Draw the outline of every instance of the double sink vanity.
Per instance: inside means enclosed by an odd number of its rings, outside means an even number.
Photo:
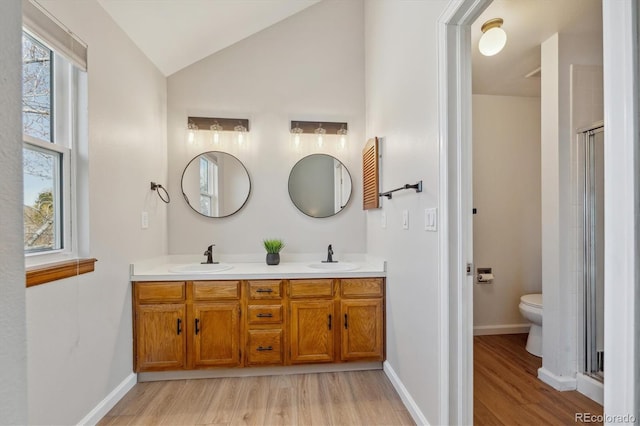
[[[139,373],[139,380],[188,377],[211,377],[230,374],[230,367],[237,374],[239,368],[247,368],[243,375],[252,375],[248,368],[269,367],[259,373],[266,374],[275,367],[305,371],[305,367],[325,365],[326,371],[371,368],[380,368],[385,356],[385,262],[354,255],[345,261],[327,263],[301,258],[294,262],[284,262],[276,266],[270,266],[258,261],[225,262],[218,264],[201,264],[186,256],[171,256],[134,264],[131,268],[133,303],[134,371]]]

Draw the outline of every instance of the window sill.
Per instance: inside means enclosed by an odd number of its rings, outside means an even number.
[[[71,277],[95,271],[93,266],[98,259],[92,258],[86,259],[77,259],[29,267],[26,270],[26,288],[39,285],[62,279]]]

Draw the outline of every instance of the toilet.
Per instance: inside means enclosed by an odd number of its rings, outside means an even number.
[[[542,294],[529,294],[521,296],[519,307],[521,313],[531,324],[526,346],[526,350],[530,353],[538,357],[542,357],[542,323],[543,315]]]

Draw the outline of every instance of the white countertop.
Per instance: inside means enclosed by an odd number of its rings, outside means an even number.
[[[351,264],[357,268],[348,270],[336,270],[314,269],[308,265],[321,263],[322,257],[316,254],[281,255],[281,263],[277,265],[265,265],[265,254],[260,255],[247,255],[221,256],[215,260],[232,268],[216,272],[197,273],[173,272],[170,271],[182,265],[199,264],[204,260],[204,256],[184,255],[173,255],[140,261],[131,264],[130,271],[131,281],[179,281],[202,280],[281,279],[342,278],[375,277],[386,277],[386,261],[360,254],[346,254],[333,257],[338,260],[337,266],[347,263]]]

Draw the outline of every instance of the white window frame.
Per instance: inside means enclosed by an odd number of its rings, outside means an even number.
[[[25,265],[28,267],[78,258],[76,183],[77,157],[77,145],[79,125],[78,120],[78,109],[81,103],[80,94],[87,92],[80,90],[81,79],[80,75],[81,71],[66,58],[57,53],[47,42],[23,27],[23,31],[53,52],[53,79],[52,83],[53,101],[53,133],[52,141],[47,141],[23,134],[23,146],[62,154],[62,170],[58,176],[61,180],[60,189],[62,193],[61,203],[56,203],[56,215],[61,218],[58,225],[62,227],[62,232],[58,234],[61,239],[62,248],[37,252],[25,253]]]

